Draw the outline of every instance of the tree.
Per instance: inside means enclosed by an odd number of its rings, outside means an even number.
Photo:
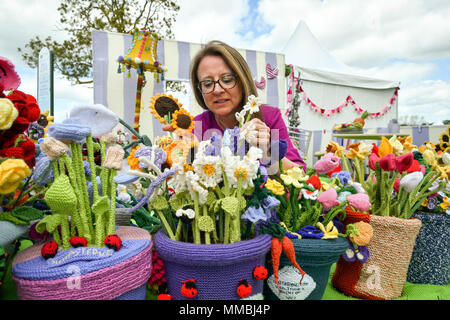
[[[37,36],[29,41],[24,48],[17,48],[26,63],[32,68],[37,68],[39,52],[44,46],[54,51],[56,69],[73,84],[83,84],[92,83],[92,40],[91,33],[92,29],[123,33],[128,33],[135,28],[147,29],[155,31],[162,37],[168,39],[173,39],[172,27],[176,19],[177,14],[180,8],[176,0],[62,0],[58,10],[60,14],[60,21],[63,30],[68,33],[69,39],[62,42],[54,41],[50,35],[43,40]]]

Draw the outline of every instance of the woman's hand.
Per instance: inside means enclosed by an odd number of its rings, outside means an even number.
[[[163,126],[162,130],[164,131],[171,132],[175,131],[175,127],[174,129],[170,124],[168,125]]]
[[[270,129],[264,122],[259,119],[255,118],[248,122],[243,125],[241,129],[241,132],[247,129],[250,129],[246,136],[246,140],[251,146],[255,146],[263,150],[263,152],[266,156],[270,146]]]

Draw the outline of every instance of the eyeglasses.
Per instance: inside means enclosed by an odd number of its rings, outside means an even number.
[[[213,92],[215,88],[216,83],[217,83],[224,89],[230,89],[234,88],[237,83],[237,79],[235,75],[231,74],[227,75],[225,75],[220,78],[216,81],[212,80],[208,80],[200,81],[198,85],[198,87],[203,94],[207,94]]]

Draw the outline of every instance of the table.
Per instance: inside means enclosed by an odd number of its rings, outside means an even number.
[[[393,133],[360,133],[362,134],[354,133],[345,133],[339,134],[341,133],[336,133],[332,136],[336,138],[347,139],[346,149],[349,145],[350,144],[350,140],[380,140],[384,137],[388,139],[395,135],[395,136],[400,137],[404,137],[409,136],[409,134]]]

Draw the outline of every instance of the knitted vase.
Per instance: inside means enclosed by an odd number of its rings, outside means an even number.
[[[246,280],[252,287],[251,298],[257,298],[262,299],[262,294],[264,281],[255,279],[252,271],[258,266],[264,266],[266,253],[271,249],[271,235],[260,235],[252,239],[229,244],[196,244],[170,240],[161,229],[155,236],[155,249],[163,261],[169,294],[176,300],[236,300],[241,298],[237,292],[240,280]],[[183,282],[194,279],[198,294],[193,298],[188,298],[182,294]]]
[[[416,239],[422,224],[419,219],[403,219],[395,217],[371,215],[371,214],[357,212],[346,209],[346,218],[343,222],[345,226],[360,221],[368,222],[373,227],[373,236],[368,246],[370,257],[364,264],[357,261],[349,262],[340,257],[336,265],[336,269],[332,279],[333,286],[344,294],[358,298],[374,300],[386,300],[400,297],[406,280],[408,268]]]
[[[122,240],[122,247],[117,251],[104,247],[100,248],[94,247],[81,247],[64,250],[60,249],[54,258],[46,260],[41,256],[41,248],[43,244],[37,244],[18,253],[12,263],[12,277],[16,284],[17,294],[20,300],[110,300],[114,299],[121,300],[145,300],[146,284],[151,275],[152,265],[152,238],[146,230],[135,227],[128,227],[122,226],[117,228],[116,233]]]
[[[413,251],[407,277],[407,281],[414,283],[441,285],[447,285],[450,281],[450,238],[448,234],[450,227],[450,216],[445,214],[439,214],[422,212],[413,214],[413,217],[422,220],[422,226],[416,240],[416,244]]]
[[[348,247],[348,243],[346,239],[342,237],[334,239],[292,239],[293,243],[297,262],[303,270],[314,280],[315,288],[308,294],[299,294],[295,299],[314,300],[321,300],[327,285],[331,267],[345,251]],[[278,292],[274,292],[265,284],[264,291],[264,295],[266,299],[279,300]],[[283,251],[280,260],[279,273],[285,266],[293,266]],[[269,276],[273,274],[272,263],[268,262],[271,258],[270,254],[267,255]],[[284,286],[280,284],[282,293]],[[270,281],[270,276],[265,282]]]

